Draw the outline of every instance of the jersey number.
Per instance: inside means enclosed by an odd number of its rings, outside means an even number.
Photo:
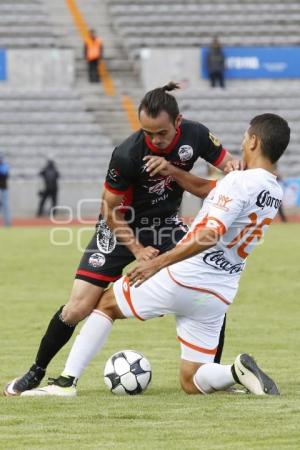
[[[237,250],[238,255],[242,258],[247,258],[248,254],[245,249],[253,240],[255,237],[259,241],[263,235],[262,228],[265,225],[269,225],[272,221],[272,219],[268,218],[263,219],[262,223],[257,223],[257,213],[252,213],[248,216],[250,219],[250,223],[244,227],[240,233],[226,246],[229,248],[231,248],[240,242],[246,234],[250,231],[252,231],[239,246]]]

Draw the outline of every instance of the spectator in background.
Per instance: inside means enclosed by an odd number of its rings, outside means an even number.
[[[103,56],[103,45],[102,41],[96,34],[94,30],[90,30],[88,38],[85,43],[84,50],[84,55],[88,65],[88,72],[89,80],[91,83],[100,81],[99,69],[99,65]]]
[[[9,166],[4,160],[3,155],[0,154],[0,210],[2,209],[3,213],[3,217],[4,225],[7,226],[11,226],[11,217],[9,205],[8,192],[8,181],[7,181],[9,177]]]
[[[44,207],[45,203],[48,198],[52,201],[52,208],[55,208],[57,201],[58,187],[58,183],[59,173],[53,160],[48,160],[45,166],[39,174],[43,178],[44,184],[44,189],[39,192],[40,200],[37,214],[38,218],[44,214]],[[53,212],[55,215],[55,210]]]
[[[220,43],[217,37],[215,37],[212,42],[208,50],[206,60],[206,64],[210,81],[212,87],[215,87],[218,83],[221,88],[225,87],[224,75],[225,65],[225,59],[223,51]]]

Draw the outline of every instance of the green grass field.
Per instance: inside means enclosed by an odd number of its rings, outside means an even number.
[[[231,363],[237,354],[244,351],[251,352],[277,382],[283,395],[277,397],[257,397],[250,395],[215,394],[210,396],[189,396],[180,391],[178,380],[179,346],[176,340],[173,318],[163,318],[143,323],[134,320],[117,323],[104,350],[88,368],[80,381],[78,398],[64,399],[51,398],[35,399],[0,397],[0,449],[175,449],[237,449],[300,449],[300,368],[299,293],[300,289],[299,260],[300,251],[299,224],[273,225],[264,245],[258,247],[249,259],[238,296],[228,315],[227,335],[223,357],[223,363]],[[51,316],[60,305],[66,302],[80,255],[76,242],[77,228],[73,229],[74,237],[73,244],[68,246],[51,246],[49,238],[50,228],[2,229],[0,231],[0,287],[1,319],[0,382],[2,386],[9,380],[23,373],[33,361],[40,338]],[[112,353],[125,348],[131,348],[143,352],[151,362],[153,371],[152,383],[145,394],[135,397],[115,397],[105,388],[102,374],[105,361]],[[71,345],[70,342],[51,364],[47,375],[59,375]]]

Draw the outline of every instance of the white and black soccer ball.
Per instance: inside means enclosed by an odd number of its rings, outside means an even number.
[[[150,363],[142,354],[132,350],[123,350],[112,355],[106,363],[104,370],[104,380],[106,385],[111,392],[118,395],[136,395],[142,393],[150,383],[152,374]]]

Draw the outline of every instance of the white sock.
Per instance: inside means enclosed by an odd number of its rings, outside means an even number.
[[[195,385],[199,391],[205,394],[209,394],[216,391],[225,390],[236,383],[231,372],[231,365],[222,365],[214,363],[208,363],[203,365],[199,368],[194,376],[193,380]]]
[[[76,338],[68,357],[63,374],[77,378],[79,378],[92,359],[104,345],[107,337],[112,328],[113,322],[109,317],[99,311],[94,310],[89,317],[81,329],[79,334]]]

